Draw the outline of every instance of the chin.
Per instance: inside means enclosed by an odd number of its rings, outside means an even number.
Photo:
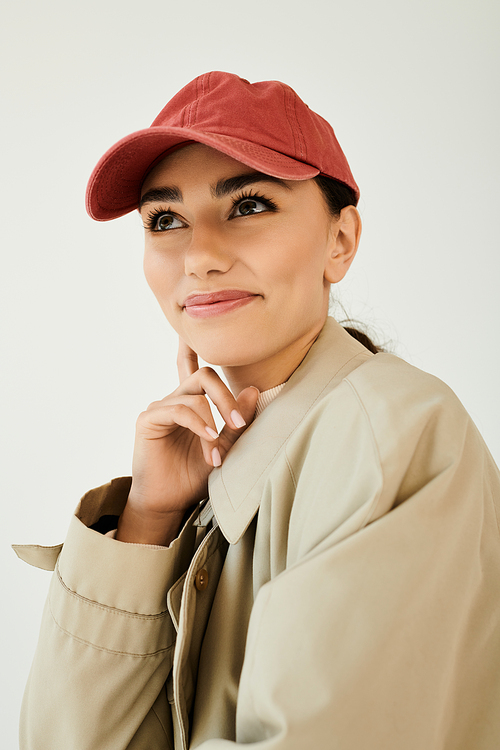
[[[197,342],[193,342],[191,345],[201,359],[213,366],[226,367],[238,367],[251,365],[262,359],[266,355],[261,351],[253,351],[248,345],[248,341],[229,342],[226,338],[222,337],[218,341],[202,342],[199,346]]]

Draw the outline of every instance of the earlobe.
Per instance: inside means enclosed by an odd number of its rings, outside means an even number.
[[[340,216],[334,223],[332,227],[330,252],[326,262],[325,271],[325,279],[330,283],[337,283],[343,279],[355,257],[359,243],[361,234],[361,218],[357,209],[353,206],[347,206],[341,210]]]

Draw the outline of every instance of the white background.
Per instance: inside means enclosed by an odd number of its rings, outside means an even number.
[[[229,2],[225,0],[169,2],[17,0],[3,6],[0,42],[2,89],[1,185],[2,427],[1,463],[3,612],[2,621],[2,748],[16,748],[18,707],[34,650],[49,574],[22,564],[8,547],[11,542],[52,544],[62,541],[74,506],[86,489],[130,471],[135,417],[148,403],[175,388],[175,341],[142,277],[141,226],[136,214],[105,224],[94,223],[85,215],[83,199],[86,182],[97,159],[119,138],[150,123],[169,98],[196,75],[214,69],[232,71],[250,80],[279,79],[293,86],[305,101],[333,124],[362,192],[363,239],[356,263],[336,293],[351,314],[370,325],[398,354],[449,382],[476,421],[498,463],[500,456],[498,376],[499,364],[499,110],[498,93],[500,5],[494,0],[382,0]]]

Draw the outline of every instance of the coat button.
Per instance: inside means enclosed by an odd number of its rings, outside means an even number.
[[[196,573],[195,580],[195,585],[198,591],[202,591],[206,589],[208,585],[208,573],[205,569],[201,569]]]

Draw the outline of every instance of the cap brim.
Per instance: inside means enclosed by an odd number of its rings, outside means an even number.
[[[312,178],[321,173],[319,169],[257,144],[227,136],[199,131],[188,128],[171,128],[155,127],[138,131],[122,139],[106,152],[95,167],[88,183],[86,195],[86,210],[94,220],[105,221],[117,218],[137,208],[139,203],[141,186],[146,175],[165,153],[183,143],[198,142],[207,145],[257,170],[278,178],[292,180],[303,180]]]

